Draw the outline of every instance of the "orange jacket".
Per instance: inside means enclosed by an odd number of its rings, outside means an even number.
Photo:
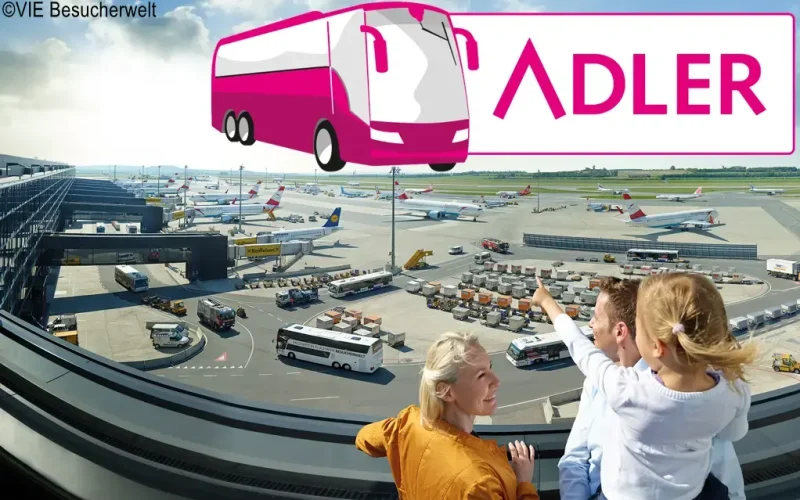
[[[373,457],[387,457],[401,500],[539,500],[539,496],[532,483],[518,483],[507,457],[506,450],[493,440],[484,440],[466,433],[444,421],[437,421],[431,430],[424,428],[421,422],[419,407],[410,406],[399,413],[396,418],[389,418],[363,427],[357,435],[356,446],[362,451]]]

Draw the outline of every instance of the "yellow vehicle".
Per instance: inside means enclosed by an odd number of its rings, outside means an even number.
[[[173,301],[167,301],[160,304],[159,307],[163,311],[172,313],[178,316],[182,316],[187,314],[187,310],[185,306],[183,301],[179,300]]]
[[[791,354],[783,354],[775,353],[773,356],[773,369],[777,372],[791,372],[796,374],[800,374],[800,365]]]
[[[62,260],[62,264],[69,265],[75,265],[80,264],[81,261],[79,257],[75,256],[70,256],[63,259]]]
[[[607,263],[612,263],[616,262],[616,261],[615,257],[610,254],[605,254],[603,258],[603,261]]]

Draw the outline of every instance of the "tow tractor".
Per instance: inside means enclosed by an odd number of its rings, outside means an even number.
[[[790,354],[785,354],[775,353],[773,356],[773,370],[777,372],[791,372],[795,374],[800,374],[800,363]]]

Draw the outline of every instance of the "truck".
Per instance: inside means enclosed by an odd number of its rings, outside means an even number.
[[[787,354],[775,353],[773,356],[773,370],[777,372],[791,372],[795,374],[800,374],[800,363],[794,358],[792,354]]]
[[[509,248],[509,243],[495,238],[484,238],[482,241],[482,245],[485,249],[496,252],[501,253],[506,253]]]
[[[47,327],[48,332],[59,338],[78,346],[78,329],[77,320],[74,315],[62,315],[57,317],[53,321],[48,322]]]
[[[216,299],[209,297],[198,300],[198,305],[197,314],[201,323],[205,324],[216,331],[228,330],[234,326],[236,314],[233,308],[225,305]]]
[[[768,273],[768,275],[782,278],[796,280],[800,279],[800,262],[782,259],[768,259],[766,264]]]
[[[319,301],[318,289],[314,288],[306,290],[302,290],[297,288],[292,288],[285,291],[280,291],[275,294],[276,304],[278,307],[287,308]]]

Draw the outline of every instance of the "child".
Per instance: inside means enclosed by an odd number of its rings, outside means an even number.
[[[756,359],[754,344],[740,345],[730,332],[722,299],[715,287],[705,276],[693,274],[662,274],[646,278],[641,284],[637,299],[636,346],[652,370],[643,372],[617,366],[583,334],[575,323],[565,314],[540,281],[532,301],[547,313],[578,367],[605,398],[610,407],[619,417],[615,420],[615,430],[605,443],[601,466],[601,491],[606,499],[691,500],[698,496],[710,471],[712,437],[735,443],[747,433],[750,392],[744,378],[743,368]]]

